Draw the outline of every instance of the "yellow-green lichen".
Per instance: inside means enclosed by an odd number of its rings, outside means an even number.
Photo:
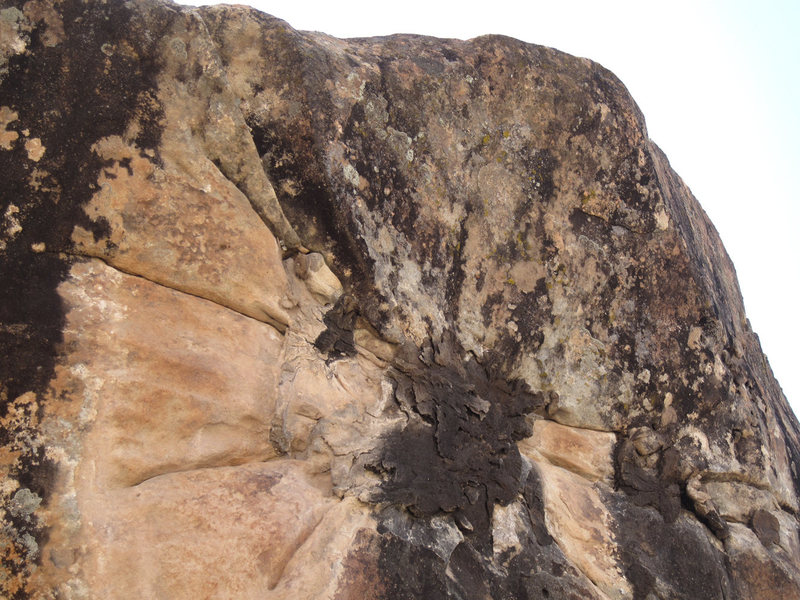
[[[592,200],[597,197],[597,192],[593,188],[589,190],[585,190],[582,194],[581,205],[584,206]]]

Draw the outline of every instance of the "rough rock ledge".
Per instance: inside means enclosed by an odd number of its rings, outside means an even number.
[[[705,213],[646,133],[643,117],[621,83],[599,64],[497,35],[463,41],[411,36],[345,40],[295,30],[276,18],[242,7],[187,8],[159,0],[5,0],[0,7],[0,347],[2,546],[0,596],[11,599],[539,599],[800,599],[800,542],[798,538],[800,430],[745,318],[733,267]]]

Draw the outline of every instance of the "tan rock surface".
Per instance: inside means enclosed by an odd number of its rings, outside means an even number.
[[[95,260],[76,264],[61,290],[67,309],[66,343],[70,348],[68,368],[75,376],[71,385],[83,388],[84,409],[90,416],[91,430],[84,442],[82,465],[93,489],[101,490],[132,486],[163,473],[267,460],[277,455],[268,438],[277,399],[277,387],[283,348],[283,337],[271,327],[210,302],[120,272]]]
[[[104,220],[109,229],[107,237],[99,240],[89,231],[78,226],[71,235],[77,253],[100,257],[116,268],[218,303],[258,320],[269,322],[282,330],[288,325],[289,317],[286,311],[287,281],[281,262],[281,253],[273,234],[260,220],[243,194],[213,166],[206,157],[198,153],[191,177],[183,171],[159,169],[134,146],[127,144],[119,136],[101,140],[94,148],[95,154],[108,163],[98,181],[100,188],[87,206],[86,211],[93,221]]]
[[[264,598],[278,583],[288,563],[336,502],[325,489],[304,478],[302,467],[288,460],[234,467],[222,467],[161,475],[133,487],[95,495],[82,509],[87,521],[85,570],[92,597],[193,599],[199,597]]]
[[[545,517],[548,529],[566,555],[606,597],[615,599],[632,597],[633,590],[623,574],[613,533],[612,517],[601,496],[591,483],[579,475],[546,463],[536,463],[534,467],[540,471],[543,484]]]
[[[616,438],[614,434],[564,426],[552,421],[538,420],[534,423],[532,436],[519,442],[519,450],[534,461],[538,457],[545,459],[554,465],[564,468],[592,481],[601,480],[609,484],[613,483],[614,470],[613,457]]]

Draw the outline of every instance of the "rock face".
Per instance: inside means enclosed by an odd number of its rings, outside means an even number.
[[[0,8],[0,217],[0,349],[2,545],[2,598],[464,599],[800,599],[800,430],[744,316],[733,267],[700,206],[647,135],[643,118],[620,82],[598,64],[496,35],[461,41],[408,36],[345,40],[296,31],[278,19],[241,7],[185,8],[158,0],[18,0]]]

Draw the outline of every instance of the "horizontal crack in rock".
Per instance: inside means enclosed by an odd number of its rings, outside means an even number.
[[[272,327],[282,334],[285,334],[289,326],[286,322],[277,320],[268,316],[262,319],[257,318],[251,315],[244,313],[229,305],[207,297],[170,285],[164,281],[160,281],[149,278],[141,274],[123,269],[116,265],[110,262],[105,258],[97,255],[68,252],[62,252],[61,254],[78,258],[96,259],[102,262],[112,269],[130,276],[136,277],[165,288],[215,304],[221,307],[236,313],[243,317],[263,323]]]

